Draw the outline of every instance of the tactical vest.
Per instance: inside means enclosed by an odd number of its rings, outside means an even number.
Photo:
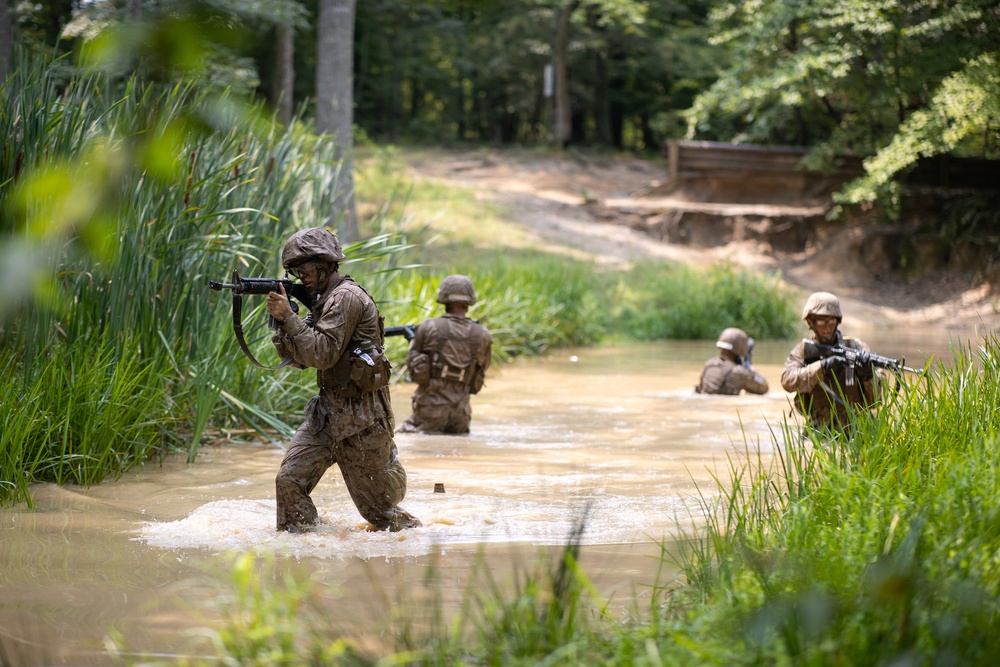
[[[319,372],[319,383],[321,391],[328,391],[338,398],[351,398],[363,394],[371,393],[388,385],[391,375],[391,365],[384,353],[383,345],[384,337],[384,318],[379,314],[377,318],[378,326],[378,342],[357,337],[357,331],[353,332],[340,358],[332,368]],[[367,291],[347,276],[343,276],[331,292],[330,296],[345,280],[350,280],[374,303]]]

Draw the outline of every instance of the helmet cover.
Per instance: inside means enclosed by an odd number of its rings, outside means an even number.
[[[716,343],[716,347],[729,351],[741,359],[746,356],[749,350],[749,338],[747,333],[738,328],[726,328],[721,333]]]
[[[443,279],[439,287],[437,298],[437,302],[442,304],[455,303],[464,303],[471,306],[477,302],[477,299],[472,280],[466,276],[458,274],[454,274],[448,276]]]
[[[802,315],[802,320],[808,320],[810,316],[814,315],[830,317],[836,317],[839,323],[842,319],[842,312],[838,298],[834,295],[828,292],[816,292],[809,296],[803,308]]]
[[[310,260],[320,260],[331,264],[346,259],[336,234],[324,228],[308,228],[294,233],[285,244],[282,253],[282,265],[286,270]]]

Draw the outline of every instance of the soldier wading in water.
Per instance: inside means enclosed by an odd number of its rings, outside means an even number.
[[[339,274],[339,261],[346,259],[336,235],[321,227],[298,231],[287,240],[282,252],[282,266],[304,284],[315,300],[306,320],[300,319],[292,310],[284,290],[269,293],[266,306],[270,315],[280,324],[280,330],[272,340],[281,358],[291,356],[293,368],[316,368],[319,394],[306,405],[306,418],[290,442],[276,478],[277,530],[301,533],[318,522],[318,513],[310,495],[325,472],[337,463],[357,510],[375,529],[396,531],[421,525],[417,519],[397,506],[406,493],[406,474],[398,458],[393,436],[394,422],[388,386],[390,366],[383,353],[384,327],[374,300],[353,279]]]
[[[827,346],[837,346],[858,351],[859,357],[853,383],[847,381],[847,362],[843,356],[834,355],[807,363],[805,355],[806,340],[799,342],[790,352],[785,362],[780,382],[786,391],[795,393],[793,400],[794,407],[809,420],[810,425],[816,428],[828,428],[834,431],[845,431],[849,423],[849,411],[869,410],[876,405],[878,396],[877,375],[872,365],[867,361],[870,348],[861,340],[843,336],[838,327],[842,320],[841,306],[837,297],[829,292],[816,292],[808,297],[801,316],[812,332],[812,341]]]
[[[412,380],[418,385],[412,399],[412,414],[402,426],[401,431],[458,434],[468,434],[471,418],[470,394],[477,394],[483,386],[486,371],[491,363],[492,344],[490,332],[477,322],[466,316],[469,307],[478,302],[472,280],[463,275],[449,275],[440,284],[437,299],[446,309],[444,316],[430,319],[420,324],[410,345],[406,364]]]
[[[740,328],[727,328],[721,332],[715,347],[720,349],[719,355],[705,362],[699,384],[695,388],[696,393],[733,395],[737,395],[743,390],[755,394],[764,394],[768,392],[769,386],[766,378],[754,371],[750,362],[750,337]]]

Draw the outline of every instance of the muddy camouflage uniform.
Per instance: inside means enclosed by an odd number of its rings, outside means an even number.
[[[857,367],[854,384],[847,385],[847,368],[839,368],[832,372],[824,371],[822,360],[805,363],[805,341],[800,341],[790,352],[785,362],[781,378],[782,387],[787,391],[795,393],[793,404],[796,410],[808,418],[810,425],[816,428],[830,428],[837,431],[845,430],[849,422],[847,405],[853,410],[868,410],[876,405],[878,393],[878,375],[870,368]],[[837,318],[838,325],[842,318],[839,300],[832,294],[820,292],[810,296],[803,311],[802,319],[808,321],[811,315],[831,316]],[[839,346],[869,353],[871,349],[861,340],[844,336],[838,329],[832,341],[821,341],[814,330],[810,340],[826,345]]]
[[[743,362],[749,352],[749,336],[739,328],[727,328],[721,333],[716,345],[721,350],[719,355],[705,362],[699,384],[695,389],[697,393],[731,395],[737,395],[743,390],[755,394],[766,394],[770,386],[765,378]]]
[[[471,418],[470,395],[478,393],[483,385],[486,371],[490,366],[492,350],[491,335],[485,327],[464,315],[449,313],[420,323],[411,342],[406,364],[411,378],[418,386],[412,398],[412,414],[403,425],[401,431],[412,432],[468,434]],[[459,303],[469,306],[477,301],[471,280],[464,276],[454,275],[443,279],[437,301],[442,304]]]
[[[294,358],[293,367],[317,369],[319,395],[310,400],[305,409],[306,418],[292,438],[276,478],[277,529],[297,532],[317,522],[318,512],[310,496],[324,473],[335,464],[339,465],[347,489],[360,514],[378,530],[397,530],[421,524],[413,517],[397,506],[406,493],[406,474],[398,458],[393,436],[394,420],[388,387],[389,363],[383,355],[384,329],[376,304],[366,291],[348,276],[336,274],[336,263],[344,258],[335,235],[325,229],[310,229],[295,233],[286,244],[281,258],[286,269],[317,258],[328,262],[334,270],[328,285],[317,298],[306,321],[292,315],[281,324],[282,331],[272,339],[280,356]],[[359,348],[374,362],[374,367],[350,352]]]

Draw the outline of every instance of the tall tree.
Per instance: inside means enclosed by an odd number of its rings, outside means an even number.
[[[273,85],[273,99],[277,109],[277,116],[281,122],[286,124],[290,122],[293,114],[295,69],[294,68],[294,27],[289,24],[277,24],[275,34],[275,67]]]
[[[331,216],[332,224],[342,218],[344,224],[341,235],[345,242],[357,241],[360,237],[353,183],[352,136],[353,112],[353,87],[355,0],[320,0],[317,31],[316,120],[317,133],[334,135],[336,143],[336,156],[340,166],[339,172],[334,180]]]
[[[12,24],[9,4],[9,0],[0,0],[0,82],[4,81],[9,75],[11,71],[12,47]]]
[[[565,147],[571,138],[572,124],[572,111],[569,90],[568,65],[568,50],[571,17],[579,3],[575,0],[559,5],[556,9],[555,41],[553,51],[554,86],[554,119],[553,140],[558,147]]]

